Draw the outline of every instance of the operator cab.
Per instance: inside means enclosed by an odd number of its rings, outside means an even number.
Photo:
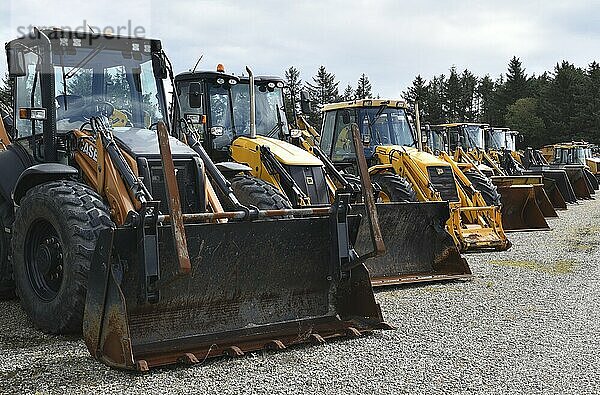
[[[367,159],[372,158],[376,146],[393,145],[413,147],[417,148],[417,137],[411,123],[410,114],[406,103],[402,101],[384,100],[358,100],[348,105],[348,102],[326,105],[323,110],[324,114],[320,149],[335,163],[354,163],[356,158],[350,130],[351,123],[357,123],[360,131]]]
[[[161,62],[156,60],[161,51],[161,41],[113,36],[92,36],[82,33],[59,30],[44,30],[10,42],[6,46],[15,93],[13,113],[14,125],[13,139],[19,141],[26,142],[25,147],[33,157],[40,161],[57,159],[63,161],[68,159],[54,150],[54,144],[65,146],[67,133],[80,128],[95,116],[106,116],[114,128],[149,129],[159,121],[167,121],[161,75],[162,71],[155,68]]]
[[[203,145],[210,155],[217,160],[227,160],[229,153],[229,148],[236,137],[250,135],[250,104],[249,77],[239,77],[225,73],[224,67],[220,64],[215,71],[206,71],[183,73],[177,76],[175,80],[182,115],[192,126],[198,134]],[[284,98],[283,91],[285,84],[281,78],[268,76],[255,77],[256,93],[256,129],[258,135],[285,139],[290,134],[284,107]]]
[[[469,123],[450,123],[448,124],[442,124],[433,126],[432,129],[446,136],[449,153],[454,152],[458,147],[462,147],[464,150],[485,149],[484,138],[484,131],[488,129],[489,125],[485,124]]]

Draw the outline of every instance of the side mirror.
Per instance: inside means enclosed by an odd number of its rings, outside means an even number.
[[[155,78],[162,80],[162,79],[166,79],[168,76],[167,68],[167,64],[165,58],[160,54],[157,53],[153,54],[152,59],[153,70]]]
[[[18,50],[13,48],[7,50],[8,63],[9,71],[9,77],[21,77],[26,76],[25,58],[22,50]]]
[[[350,114],[348,110],[343,110],[342,113],[342,120],[343,124],[347,125],[350,124],[351,120],[350,118]]]
[[[189,88],[189,93],[188,97],[189,105],[192,108],[202,108],[202,97],[201,84],[197,82],[191,82]]]
[[[303,114],[313,113],[312,112],[312,105],[310,99],[309,93],[308,92],[304,90],[305,91],[301,91],[301,110]]]

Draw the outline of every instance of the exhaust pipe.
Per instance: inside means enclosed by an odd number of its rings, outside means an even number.
[[[256,115],[255,98],[256,100],[255,91],[255,87],[254,76],[252,70],[246,65],[246,70],[249,75],[249,80],[250,88],[249,86],[250,102],[250,138],[256,138]]]

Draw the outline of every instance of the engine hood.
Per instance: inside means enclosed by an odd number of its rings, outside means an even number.
[[[280,163],[291,166],[323,166],[323,162],[307,151],[292,144],[287,142],[272,138],[268,138],[263,136],[256,136],[256,138],[252,139],[248,137],[240,137],[235,140],[232,145],[237,147],[254,150],[258,150],[260,146],[264,146],[268,147]]]
[[[387,145],[385,146],[377,146],[375,150],[376,154],[389,156],[392,151],[399,151],[408,153],[413,160],[426,167],[429,166],[449,166],[449,164],[445,161],[432,154],[423,151],[419,151],[417,148],[397,145]]]
[[[124,151],[134,157],[159,157],[160,155],[157,132],[153,130],[124,127],[118,127],[113,129],[113,134],[119,145]],[[185,157],[196,156],[196,153],[188,146],[174,137],[170,136],[170,144],[173,157],[187,156]]]

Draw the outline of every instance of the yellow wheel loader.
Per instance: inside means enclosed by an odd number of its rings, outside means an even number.
[[[569,181],[565,171],[557,170],[551,170],[537,171],[532,169],[528,170],[523,167],[522,153],[516,150],[516,140],[519,133],[506,128],[489,127],[485,129],[485,151],[479,150],[479,154],[484,163],[490,165],[491,167],[498,166],[500,171],[496,174],[504,174],[508,176],[515,176],[542,177],[543,187],[552,205],[555,210],[563,210],[567,209],[567,201],[571,195],[575,198]],[[541,209],[544,206],[540,204]]]
[[[464,173],[481,193],[486,203],[501,207],[503,226],[506,231],[539,230],[546,230],[550,229],[545,217],[558,217],[544,189],[541,177],[537,176],[510,176],[503,172],[499,166],[485,150],[485,132],[490,126],[486,124],[466,123],[438,124],[430,128],[432,134],[436,134],[438,140],[444,141],[444,147],[440,152],[440,157],[450,161],[448,154],[452,155],[451,160],[457,163]]]
[[[481,194],[455,163],[438,158],[422,149],[422,140],[418,135],[419,125],[413,129],[411,111],[405,102],[393,100],[357,100],[353,101],[330,104],[323,107],[324,118],[319,149],[339,168],[350,173],[356,173],[356,154],[350,144],[348,126],[354,123],[358,123],[362,136],[365,154],[369,162],[372,179],[381,185],[383,191],[390,199],[393,192],[392,176],[399,176],[408,180],[415,201],[448,201],[450,206],[450,217],[447,222],[447,228],[462,251],[477,251],[489,249],[506,250],[511,246],[503,230],[500,211],[498,207],[486,204]]]
[[[600,175],[599,169],[600,163],[600,158],[594,157],[592,153],[592,148],[587,142],[581,141],[575,141],[568,143],[563,143],[544,146],[540,150],[545,159],[552,165],[566,166],[566,169],[572,169],[581,168],[584,174],[586,183],[591,195],[599,189],[598,178]]]
[[[374,249],[361,256],[353,249],[361,218],[349,213],[349,195],[340,193],[330,207],[307,209],[262,209],[237,204],[234,211],[225,211],[212,184],[223,178],[214,165],[171,135],[167,113],[163,81],[171,68],[158,40],[75,33],[64,30],[35,30],[31,35],[7,43],[9,75],[14,86],[12,136],[0,127],[0,273],[3,290],[14,287],[23,308],[35,326],[47,333],[82,333],[91,355],[111,367],[142,371],[168,364],[194,364],[219,355],[241,356],[248,351],[285,348],[296,343],[322,343],[326,338],[355,337],[378,328],[387,328],[376,304],[364,260],[385,250],[381,238],[374,237]],[[365,194],[372,233],[378,235],[373,199]],[[366,173],[360,181],[368,187],[370,183]],[[253,190],[266,198],[274,194]]]
[[[238,77],[227,74],[220,65],[217,71],[203,71],[179,74],[176,78],[177,92],[181,108],[174,110],[189,122],[195,136],[179,136],[192,146],[206,151],[231,182],[248,175],[258,178],[277,188],[287,199],[289,205],[294,208],[313,207],[327,207],[334,202],[335,194],[343,192],[352,194],[354,212],[364,214],[365,210],[361,193],[362,188],[355,175],[343,174],[319,151],[297,143],[298,137],[288,124],[283,101],[284,81],[277,77],[264,76]],[[387,251],[385,255],[366,262],[374,286],[441,280],[471,278],[471,271],[444,226],[449,216],[448,203],[408,203],[400,199],[377,204],[380,225]],[[366,251],[370,244],[369,227],[361,226],[355,247],[359,252]],[[404,187],[405,181],[397,177],[389,177]],[[256,204],[247,197],[242,200],[245,204]]]

